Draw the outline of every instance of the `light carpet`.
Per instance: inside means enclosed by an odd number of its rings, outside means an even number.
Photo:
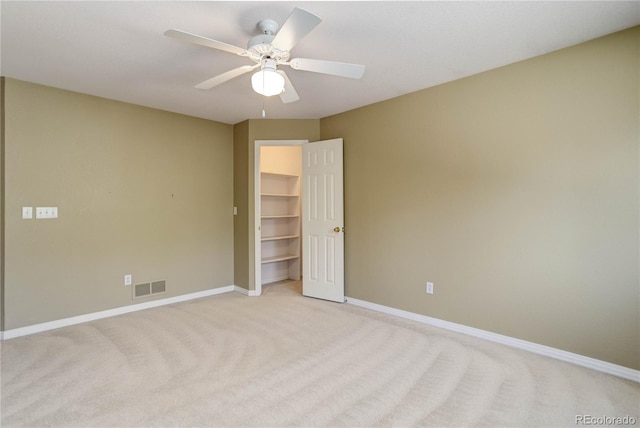
[[[303,426],[307,427],[512,426],[581,426],[577,417],[632,417],[640,425],[640,387],[636,383],[527,352],[348,305],[301,297],[298,282],[266,286],[263,297],[256,298],[230,293],[123,315],[3,342],[1,352],[2,396],[2,426],[115,427]]]

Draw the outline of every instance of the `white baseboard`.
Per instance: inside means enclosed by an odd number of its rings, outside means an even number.
[[[243,294],[243,295],[253,297],[261,295],[259,294],[258,294],[256,290],[248,290],[244,288],[238,286],[234,286],[234,290],[233,291]]]
[[[347,297],[346,302],[353,305],[392,315],[475,337],[498,343],[585,367],[632,381],[640,382],[640,371],[555,348],[518,339],[463,325],[402,310],[381,305],[353,298]]]
[[[178,296],[131,305],[87,314],[19,328],[4,331],[0,332],[0,340],[4,340],[37,333],[77,324],[137,311],[200,298],[229,292],[236,291],[237,286],[232,285],[207,290]]]

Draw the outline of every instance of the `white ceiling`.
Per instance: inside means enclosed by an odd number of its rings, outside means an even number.
[[[9,77],[227,123],[236,123],[249,118],[260,118],[264,100],[268,118],[320,118],[450,81],[539,55],[640,24],[640,1],[454,2],[417,1],[297,2],[138,1],[134,2],[56,1],[33,2],[0,1],[1,26],[1,75]],[[253,64],[249,59],[202,46],[186,44],[163,36],[165,30],[175,28],[243,47],[256,32],[259,19],[270,18],[282,23],[294,7],[301,7],[321,17],[324,21],[292,50],[292,56],[364,64],[367,68],[363,79],[356,80],[284,68],[302,99],[283,105],[278,97],[263,98],[251,90],[249,73],[208,91],[194,89],[195,84],[240,65]]]

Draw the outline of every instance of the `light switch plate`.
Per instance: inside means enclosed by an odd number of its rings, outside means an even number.
[[[22,219],[32,219],[33,217],[33,207],[22,207]]]
[[[56,207],[36,207],[36,218],[39,219],[50,219],[57,218],[58,216],[58,208]]]

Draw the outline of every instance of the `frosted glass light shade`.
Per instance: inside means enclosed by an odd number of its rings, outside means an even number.
[[[253,89],[258,93],[265,96],[269,96],[281,94],[283,91],[285,82],[283,77],[274,70],[267,68],[264,69],[257,72],[253,75],[251,80]]]

